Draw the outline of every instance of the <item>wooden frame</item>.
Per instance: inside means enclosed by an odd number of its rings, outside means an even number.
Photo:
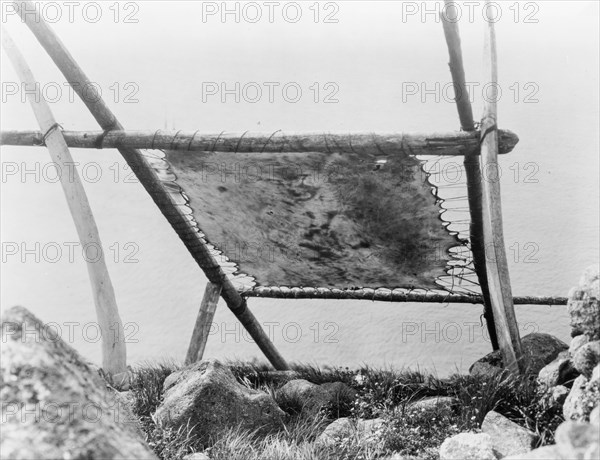
[[[497,154],[510,152],[519,140],[513,132],[498,130],[496,100],[487,100],[480,129],[476,130],[466,88],[458,25],[442,20],[450,57],[450,68],[455,86],[457,106],[463,132],[441,134],[359,134],[348,136],[329,134],[258,135],[248,134],[206,134],[160,131],[126,131],[98,94],[83,94],[82,88],[96,90],[69,52],[44,20],[28,20],[26,11],[36,8],[32,2],[13,2],[17,11],[100,125],[102,132],[60,132],[47,124],[54,119],[46,116],[39,131],[9,131],[0,133],[0,145],[46,145],[66,151],[67,146],[82,148],[117,148],[209,280],[186,358],[188,363],[202,357],[212,319],[220,296],[250,334],[265,355],[277,369],[290,369],[247,306],[246,297],[263,296],[286,298],[370,298],[374,300],[483,303],[492,341],[496,331],[497,343],[507,368],[514,372],[522,370],[521,347],[514,310],[514,303],[565,304],[567,299],[525,297],[513,299],[504,244],[499,179],[481,178],[480,165],[487,171],[497,167]],[[361,289],[356,290],[260,287],[240,293],[214,258],[204,239],[173,200],[139,148],[178,150],[205,152],[360,152],[377,156],[399,154],[464,156],[471,218],[470,232],[475,269],[482,288],[482,296],[465,296],[453,294],[419,293],[408,291]],[[492,84],[497,83],[497,61],[494,25],[489,21],[486,26],[485,49],[486,76]],[[448,12],[455,8],[452,1],[446,0]]]

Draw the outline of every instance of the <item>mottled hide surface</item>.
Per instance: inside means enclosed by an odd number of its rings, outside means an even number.
[[[238,271],[253,276],[258,286],[350,287],[404,287],[435,288],[435,279],[444,274],[449,248],[458,244],[457,238],[447,232],[440,218],[440,209],[418,161],[408,156],[381,158],[354,154],[320,153],[216,153],[167,151],[165,158],[188,199],[195,219],[207,239],[229,259],[237,264]],[[220,262],[226,263],[225,257],[217,256]]]

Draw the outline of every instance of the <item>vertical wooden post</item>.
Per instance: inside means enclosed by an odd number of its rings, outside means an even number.
[[[199,313],[193,331],[185,361],[185,365],[193,363],[202,359],[206,345],[211,324],[212,324],[221,291],[221,286],[208,281],[200,307]]]
[[[31,105],[41,130],[45,135],[45,143],[56,166],[61,172],[60,180],[82,247],[87,248],[92,247],[99,252],[97,260],[85,260],[92,288],[96,314],[102,336],[102,369],[120,383],[126,378],[126,348],[122,323],[119,315],[114,291],[108,271],[97,226],[80,177],[76,169],[68,169],[75,163],[48,104],[41,93],[34,77],[24,58],[7,31],[2,28],[2,45],[23,84],[30,88],[35,88],[34,93],[27,92],[27,97]],[[68,170],[72,172],[68,175],[63,173]]]
[[[138,179],[187,248],[207,277],[209,281],[222,286],[221,295],[230,309],[246,329],[270,362],[277,370],[288,370],[289,366],[266,334],[258,321],[248,308],[247,303],[213,257],[205,242],[180,208],[173,200],[149,163],[139,150],[131,148],[119,148],[118,150]],[[36,8],[32,1],[12,2],[22,20],[29,28],[57,66],[76,93],[84,103],[104,131],[122,130],[123,126],[105,103],[100,94],[58,37],[42,17],[38,14],[33,21],[29,13]]]
[[[521,345],[514,308],[504,242],[500,187],[500,176],[498,167],[497,94],[497,59],[495,31],[493,22],[487,20],[484,48],[484,79],[496,90],[494,95],[486,95],[484,103],[484,112],[481,124],[481,162],[484,175],[483,188],[483,230],[485,249],[487,276],[497,335],[504,366],[512,372],[517,374],[523,367]],[[486,0],[486,9],[490,1]]]
[[[464,158],[470,216],[470,241],[474,267],[479,283],[484,301],[484,315],[493,350],[497,350],[499,347],[495,327],[486,272],[485,251],[483,239],[482,196],[482,180],[479,155],[473,154],[467,154]],[[449,54],[449,66],[453,81],[456,102],[462,130],[467,131],[475,131],[475,126],[465,76],[458,23],[458,12],[454,0],[445,0],[445,6],[446,16],[440,13]],[[455,23],[448,19],[456,18]]]

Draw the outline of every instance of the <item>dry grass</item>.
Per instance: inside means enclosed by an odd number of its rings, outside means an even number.
[[[446,380],[408,370],[383,370],[366,367],[356,370],[344,368],[320,368],[313,366],[294,366],[300,377],[317,384],[336,381],[342,381],[356,390],[358,395],[353,404],[343,403],[323,408],[318,417],[306,417],[300,410],[303,401],[281,400],[277,401],[289,416],[284,429],[265,437],[233,428],[226,431],[209,446],[203,446],[194,439],[192,430],[184,429],[174,432],[155,426],[152,415],[161,402],[163,381],[177,366],[168,363],[143,366],[136,370],[132,390],[134,397],[134,411],[140,419],[150,445],[162,460],[179,460],[189,452],[204,451],[214,460],[273,460],[328,459],[367,460],[381,458],[397,453],[406,457],[430,460],[438,459],[438,448],[445,438],[464,431],[475,431],[479,429],[486,413],[491,410],[499,412],[519,424],[539,434],[541,446],[553,442],[553,432],[563,419],[559,411],[545,406],[537,391],[535,379],[495,376],[484,377],[455,374]],[[368,437],[360,433],[351,433],[329,446],[316,442],[319,434],[334,419],[343,416],[368,419],[379,417],[385,421],[383,428]],[[265,364],[232,362],[228,363],[237,379],[245,385],[276,395],[277,383]],[[419,411],[409,407],[411,401],[435,395],[456,397],[460,404],[455,408],[442,407],[429,411]]]

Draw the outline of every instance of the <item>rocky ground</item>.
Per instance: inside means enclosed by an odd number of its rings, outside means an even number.
[[[456,375],[443,379],[407,370],[345,369],[296,366],[293,371],[274,372],[264,365],[207,360],[185,367],[164,363],[133,369],[129,385],[117,389],[60,338],[51,334],[37,318],[21,307],[10,308],[2,318],[2,436],[0,451],[2,459],[178,459],[196,460],[265,459],[380,459],[505,460],[529,459],[562,460],[599,458],[600,320],[597,266],[585,271],[579,286],[570,292],[568,308],[571,319],[572,340],[569,346],[549,334],[533,333],[522,338],[528,373],[514,377],[503,370],[499,353],[491,353],[474,363],[468,375]]]

